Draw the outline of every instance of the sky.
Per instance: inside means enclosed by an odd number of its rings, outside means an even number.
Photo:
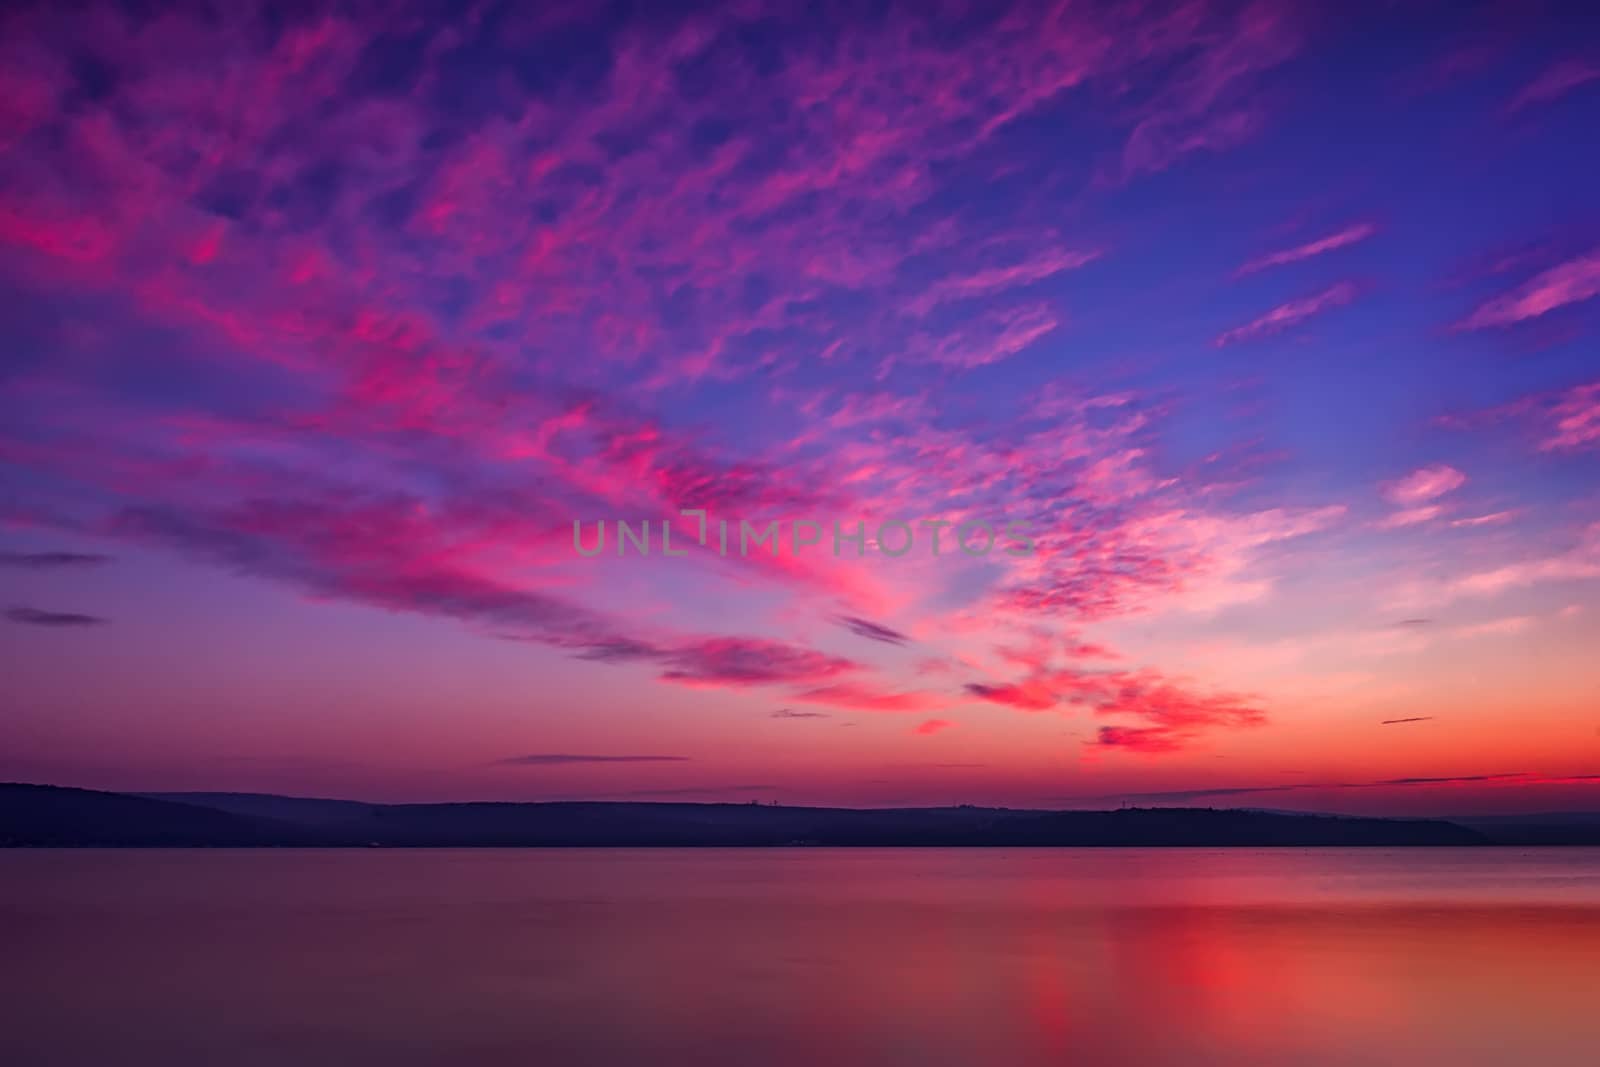
[[[1600,140],[1600,14],[1573,3],[724,4],[8,5],[0,33],[0,778],[110,789],[260,791],[382,800],[615,799],[1079,807],[1179,803],[1392,814],[1600,810]],[[618,551],[618,522],[653,528],[653,552]],[[741,522],[781,538],[738,548]]]

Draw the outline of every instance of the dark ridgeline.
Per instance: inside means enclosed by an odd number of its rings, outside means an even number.
[[[209,807],[177,803],[132,795],[48,786],[0,783],[0,845],[123,846],[251,846],[275,844],[295,829]]]
[[[1042,811],[989,808],[842,809],[733,804],[603,802],[382,804],[229,793],[123,794],[38,785],[0,784],[0,845],[23,846],[685,846],[944,846],[1417,846],[1507,844],[1600,844],[1600,817],[1565,816],[1565,823],[1488,819],[1469,826],[1445,820],[1384,819],[1201,808],[1126,809],[1111,811]]]

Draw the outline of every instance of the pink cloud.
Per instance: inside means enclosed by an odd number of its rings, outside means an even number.
[[[858,665],[849,660],[771,641],[748,638],[711,638],[672,649],[661,656],[669,668],[661,674],[663,680],[693,685],[728,686],[732,687],[827,680],[858,669]]]
[[[800,702],[858,710],[889,712],[925,711],[940,707],[948,703],[947,699],[930,692],[885,690],[857,683],[838,682],[794,693],[792,698]]]
[[[1143,721],[1137,726],[1119,725],[1101,728],[1099,744],[1135,748],[1150,752],[1173,752],[1190,746],[1211,730],[1258,727],[1267,720],[1256,700],[1242,695],[1200,688],[1150,669],[1103,671],[1057,668],[1041,661],[1020,682],[1003,684],[969,683],[965,690],[971,697],[1028,711],[1085,708],[1098,717],[1131,717]]]
[[[1240,9],[1232,24],[1220,30],[1222,43],[1194,64],[1185,66],[1165,92],[1158,93],[1143,109],[1143,116],[1126,140],[1116,179],[1164,170],[1190,154],[1225,150],[1246,141],[1262,127],[1265,116],[1249,90],[1263,73],[1287,61],[1298,51],[1301,39],[1292,8],[1257,3]],[[1182,9],[1182,18],[1196,23],[1206,14],[1197,8]]]
[[[1376,233],[1377,229],[1373,223],[1358,223],[1319,239],[1288,249],[1266,255],[1248,263],[1239,269],[1238,274],[1244,275],[1277,266],[1300,261],[1355,244],[1366,239]]]
[[[932,735],[954,726],[955,724],[949,721],[940,719],[929,719],[914,727],[912,731],[915,735],[926,736]]]
[[[789,388],[822,365],[837,382],[863,382],[888,352],[929,380],[1035,353],[1066,313],[1030,293],[1099,255],[1037,230],[1037,203],[998,201],[978,221],[940,196],[940,174],[1006,163],[999,132],[1023,116],[1097,93],[1121,143],[1118,181],[1240,142],[1262,126],[1257,81],[1300,48],[1292,7],[1187,5],[1132,14],[1101,5],[1026,6],[981,23],[958,50],[932,39],[914,12],[893,10],[819,39],[759,5],[658,20],[623,34],[584,91],[541,95],[493,56],[468,55],[454,29],[431,40],[388,92],[349,92],[374,32],[358,15],[292,19],[265,35],[243,14],[139,20],[115,4],[78,24],[25,14],[4,47],[8,56],[65,25],[108,71],[108,96],[68,93],[70,70],[43,69],[23,94],[0,93],[0,144],[26,144],[29,164],[0,183],[0,237],[24,274],[52,295],[112,300],[189,351],[144,354],[152,382],[191,357],[229,384],[228,406],[178,395],[155,417],[144,404],[40,404],[49,433],[5,444],[7,460],[83,487],[88,526],[331,599],[440,618],[602,662],[647,668],[672,685],[798,690],[800,701],[868,710],[935,711],[950,696],[904,689],[857,662],[767,637],[772,617],[730,619],[717,637],[649,623],[616,583],[568,566],[574,514],[661,518],[687,506],[738,516],[939,506],[975,516],[1015,502],[1034,518],[1046,553],[1003,569],[980,604],[983,612],[1101,618],[1178,600],[1206,608],[1265,596],[1273,575],[1257,571],[1259,549],[1331,525],[1339,508],[1228,514],[1216,485],[1160,465],[1159,406],[1130,388],[1084,398],[1047,387],[1014,419],[956,429],[931,417],[927,397],[840,390],[814,404],[816,434],[781,439],[797,412],[783,401],[750,411],[756,441],[666,416],[664,396],[733,383]],[[824,618],[892,594],[862,569],[789,557],[711,558],[702,549],[690,564],[697,594],[757,614]],[[1079,698],[1135,716],[1174,744],[1206,726],[1179,713],[1183,699],[1132,673],[1057,672],[1041,659],[1038,676],[969,690],[987,701],[1041,709]],[[722,49],[752,18],[773,19],[783,55],[764,73]],[[436,92],[462,74],[500,87],[496,107],[471,121],[437,107]],[[1240,340],[1285,328],[1354,293],[1347,283],[1232,332]],[[63,359],[49,373],[128,376],[122,353],[99,364]],[[1114,650],[1071,637],[1050,650],[1056,658],[1114,660]],[[495,32],[538,39],[551,15],[509,17]],[[930,271],[919,255],[971,252],[963,272]],[[688,69],[717,81],[719,94],[686,92]],[[1279,256],[1328,252],[1339,234]],[[861,321],[835,310],[840,300],[868,308]]]
[[[1503,511],[1453,520],[1451,524],[1454,527],[1475,527],[1502,524],[1509,521],[1515,517],[1517,513],[1513,511]]]
[[[1537,448],[1551,452],[1581,450],[1600,442],[1600,380],[1560,390],[1527,396],[1507,404],[1479,411],[1447,415],[1438,420],[1440,425],[1458,429],[1478,429],[1514,419],[1532,423],[1538,436]]]
[[[1577,556],[1560,556],[1512,564],[1471,574],[1455,582],[1453,588],[1462,593],[1478,595],[1495,595],[1514,588],[1550,581],[1586,579],[1600,577],[1600,559]]]
[[[1460,324],[1464,330],[1506,326],[1544,315],[1559,308],[1589,300],[1600,293],[1600,251],[1594,251],[1548,269],[1514,290],[1482,305]]]
[[[1048,678],[1040,678],[1013,684],[968,683],[966,687],[967,694],[988,702],[1006,705],[1020,709],[1034,711],[1055,708],[1060,701],[1060,697]]]
[[[1600,444],[1600,381],[1574,387],[1559,397],[1551,407],[1548,416],[1553,425],[1548,435],[1541,443],[1541,448],[1548,451],[1569,450]]]
[[[1519,91],[1506,106],[1507,112],[1515,112],[1531,105],[1551,102],[1579,87],[1600,78],[1600,67],[1583,60],[1565,59],[1552,64]]]
[[[1099,643],[1080,640],[1070,636],[1063,641],[1063,653],[1069,659],[1100,660],[1112,661],[1122,659],[1121,654],[1111,648]]]
[[[1095,512],[1059,514],[1038,532],[1040,555],[1015,568],[1018,579],[997,591],[997,607],[1023,614],[1064,615],[1090,620],[1166,608],[1202,612],[1266,597],[1272,587],[1271,577],[1253,572],[1259,550],[1329,528],[1346,513],[1339,505],[1310,509],[1272,509],[1236,515],[1185,509],[1136,492],[1132,500],[1145,506],[1130,508],[1128,501],[1102,519]]]
[[[1278,333],[1299,324],[1324,311],[1350,302],[1356,296],[1356,288],[1352,283],[1342,282],[1309,297],[1279,305],[1263,315],[1241,326],[1230,329],[1219,335],[1213,342],[1216,347],[1256,339]]]
[[[1175,749],[1191,744],[1207,731],[1223,728],[1254,728],[1265,724],[1266,715],[1251,697],[1225,692],[1199,690],[1166,678],[1157,672],[1146,670],[1123,676],[1113,696],[1095,705],[1095,715],[1136,716],[1149,723],[1142,729],[1140,746],[1150,751],[1152,745],[1159,744]]]
[[[912,355],[932,363],[967,369],[984,366],[1015,356],[1055,330],[1061,324],[1058,315],[1045,304],[1032,304],[986,315],[969,326],[935,337],[921,335],[913,342]]]
[[[961,276],[946,278],[932,284],[913,302],[912,307],[918,314],[925,314],[944,303],[984,296],[1017,287],[1030,285],[1061,273],[1079,268],[1099,258],[1099,251],[1078,251],[1051,249],[1037,256],[1007,266],[990,268]]]
[[[1385,485],[1383,491],[1385,498],[1397,505],[1407,506],[1424,504],[1456,490],[1466,482],[1466,477],[1458,470],[1445,464],[1438,464],[1421,468],[1403,478]]]
[[[1453,632],[1454,636],[1466,638],[1489,636],[1505,636],[1520,633],[1530,629],[1537,621],[1529,616],[1514,616],[1458,627]]]
[[[1393,513],[1378,522],[1378,527],[1382,529],[1395,529],[1418,525],[1434,520],[1442,514],[1443,510],[1440,506],[1425,506],[1414,508],[1408,508]]]
[[[1385,484],[1382,489],[1384,498],[1400,508],[1377,523],[1379,529],[1398,529],[1430,522],[1444,514],[1444,507],[1432,502],[1453,492],[1466,483],[1466,476],[1456,469],[1443,463],[1417,469],[1405,477]]]
[[[1179,751],[1185,747],[1183,742],[1170,731],[1159,727],[1135,727],[1101,726],[1098,730],[1095,743],[1101,747],[1118,748],[1139,753],[1164,754]]]
[[[119,98],[63,109],[59,66],[43,49],[24,49],[34,91],[15,96],[15,137],[51,131],[39,144],[37,176],[0,196],[0,225],[12,241],[134,291],[172,317],[223,328],[264,355],[319,346],[353,306],[390,313],[423,306],[442,280],[473,280],[454,357],[492,364],[498,347],[579,381],[600,381],[615,363],[639,369],[651,389],[766,373],[866,340],[815,306],[831,290],[894,292],[884,306],[931,308],[1036,282],[1086,263],[1098,253],[1036,246],[1029,218],[984,227],[982,236],[1035,248],[1019,260],[953,278],[921,279],[901,242],[875,237],[853,207],[872,198],[894,219],[929,197],[931,163],[971,154],[1002,126],[1084,83],[1117,93],[1132,69],[1172,62],[1128,143],[1138,169],[1156,169],[1233,123],[1250,77],[1292,55],[1298,39],[1284,10],[1186,8],[1130,18],[1112,10],[1018,11],[990,25],[957,54],[922,40],[907,16],[851,27],[840,42],[790,34],[779,74],[761,78],[743,64],[721,62],[715,44],[756,14],[742,10],[663,21],[656,33],[622,36],[607,75],[585,95],[553,107],[535,95],[510,93],[504,113],[445,139],[425,95],[456,47],[449,34],[431,42],[405,93],[340,95],[371,34],[353,14],[294,21],[269,41],[246,31],[247,17],[212,22],[180,16],[145,23],[113,9],[85,23],[84,47],[115,68]],[[440,322],[400,338],[346,337],[364,349],[399,347],[375,366],[349,365],[343,417],[369,401],[396,407],[410,425],[440,421],[463,406],[471,367],[451,360],[426,381]],[[968,368],[1015,356],[1059,324],[1059,312],[1035,305],[993,321],[956,319],[932,329],[882,316],[867,351],[919,352],[933,362]],[[293,233],[286,218],[307,196],[302,176],[324,172],[335,155],[344,162],[314,226]],[[681,92],[679,67],[690,59],[715,65],[727,92],[714,100]],[[289,294],[235,285],[241,267],[271,265]],[[971,228],[952,216],[927,231],[948,247],[974,244]],[[663,316],[665,278],[675,291],[695,293],[693,315]],[[702,120],[734,131],[710,152],[688,135]],[[537,38],[544,16],[521,16],[499,32]],[[537,200],[543,217],[503,210],[513,193]],[[396,174],[416,175],[416,196],[394,196]],[[222,225],[214,211],[219,200],[251,226]],[[755,166],[780,145],[792,150],[783,165]],[[747,283],[757,278],[772,295],[750,306]],[[95,213],[80,209],[92,185],[105,188]],[[607,146],[628,138],[639,150],[611,159]],[[380,203],[398,216],[376,227],[369,211]],[[337,252],[306,235],[340,233]],[[195,62],[163,66],[158,57],[183,54]]]
[[[1579,543],[1567,552],[1512,563],[1468,574],[1451,583],[1450,592],[1459,595],[1494,596],[1515,588],[1547,582],[1592,579],[1600,576],[1600,522],[1586,529]]]

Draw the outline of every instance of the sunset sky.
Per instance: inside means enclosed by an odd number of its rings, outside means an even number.
[[[756,1],[694,7],[593,3],[280,6],[9,5],[0,28],[0,779],[117,789],[241,790],[385,800],[585,798],[1041,806],[1179,802],[1397,814],[1600,809],[1600,12],[1581,4],[1500,3],[785,4]],[[832,554],[832,529],[888,519],[1030,523],[1036,555],[931,553],[926,529],[905,556]],[[716,521],[784,522],[782,551],[699,548],[691,508]],[[656,554],[579,556],[572,524],[654,523]],[[793,519],[820,524],[823,544],[792,550]],[[659,555],[659,522],[674,518],[678,558]]]

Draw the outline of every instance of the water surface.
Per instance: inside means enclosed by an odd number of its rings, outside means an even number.
[[[1043,849],[509,850],[0,850],[0,1061],[7,1064],[732,1064],[771,1065],[1294,1064],[1593,1064],[1600,1044],[1600,849],[1247,850]]]

